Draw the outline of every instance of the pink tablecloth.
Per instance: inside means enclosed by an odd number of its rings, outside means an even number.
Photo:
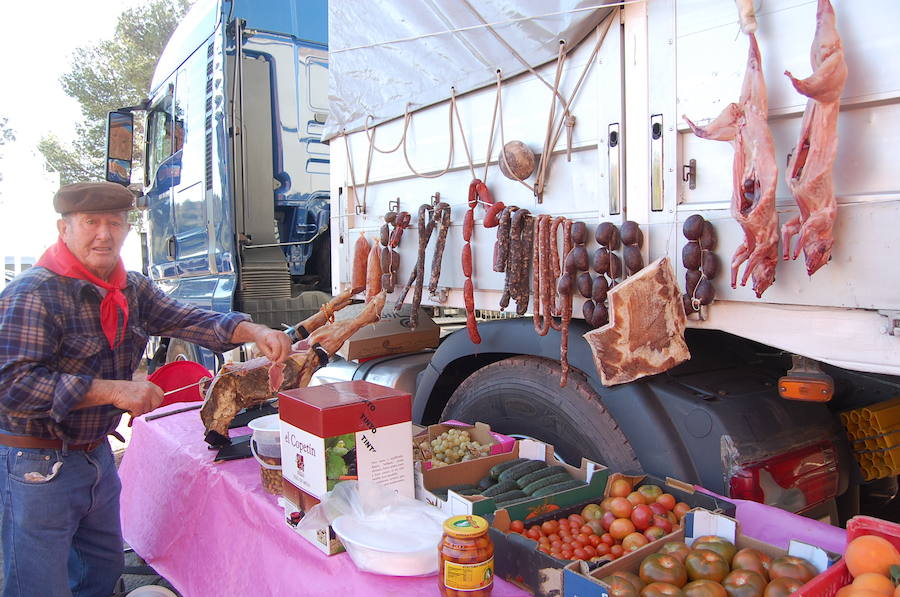
[[[346,553],[327,557],[285,525],[276,498],[262,491],[258,464],[252,459],[213,464],[214,452],[207,449],[198,410],[148,422],[141,418],[134,420],[132,439],[119,470],[122,481],[121,513],[124,536],[129,545],[186,597],[231,596],[314,596],[357,595],[414,597],[438,595],[437,577],[415,578],[390,577],[360,572]],[[498,578],[491,597],[522,596],[528,593]],[[247,429],[231,431],[233,435],[248,433]],[[161,410],[184,406],[176,404]]]

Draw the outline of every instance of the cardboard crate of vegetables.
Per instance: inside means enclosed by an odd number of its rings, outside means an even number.
[[[631,476],[615,473],[609,478],[602,498],[585,501],[563,509],[548,508],[535,514],[516,505],[497,511],[492,520],[491,535],[495,544],[495,574],[523,586],[536,595],[559,595],[562,591],[563,567],[572,560],[581,560],[593,568],[669,535],[680,525],[680,520],[693,507],[703,507],[734,515],[735,507],[733,503],[702,493],[695,493],[692,486],[670,479],[665,481],[644,475]]]
[[[698,509],[689,511],[684,517],[682,528],[662,540],[651,543],[593,570],[585,569],[582,562],[574,562],[566,566],[564,574],[564,596],[571,597],[782,597],[797,591],[827,568],[835,555],[808,544],[793,541],[786,550],[743,535],[736,519]]]

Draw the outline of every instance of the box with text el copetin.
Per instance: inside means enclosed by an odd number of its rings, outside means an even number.
[[[414,497],[411,410],[411,395],[394,389],[363,381],[352,381],[295,389],[279,393],[279,410],[281,422],[281,443],[284,504],[286,520],[291,527],[296,527],[292,520],[306,515],[306,506],[316,503],[341,480],[357,480],[362,488],[369,484],[379,484],[408,497]],[[340,549],[330,529],[322,529],[314,535],[302,534],[328,555]]]

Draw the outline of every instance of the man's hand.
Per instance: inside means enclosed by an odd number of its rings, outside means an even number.
[[[232,343],[254,342],[262,355],[277,363],[283,362],[289,356],[291,349],[291,342],[289,336],[281,331],[272,329],[266,326],[245,321],[240,323],[235,329],[231,339]]]
[[[83,400],[75,409],[79,409],[108,404],[130,413],[134,416],[139,416],[155,409],[162,403],[164,397],[162,389],[151,382],[143,381],[108,380],[94,379]]]
[[[158,407],[162,402],[164,398],[163,390],[154,383],[145,381],[138,381],[134,382],[122,382],[122,386],[117,387],[113,394],[112,403],[116,407],[128,412],[135,417],[148,413]]]

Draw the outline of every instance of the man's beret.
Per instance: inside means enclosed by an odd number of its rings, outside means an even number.
[[[134,208],[134,195],[127,189],[119,184],[108,182],[89,182],[64,185],[56,193],[53,200],[54,208],[59,214],[101,212],[125,211]]]

